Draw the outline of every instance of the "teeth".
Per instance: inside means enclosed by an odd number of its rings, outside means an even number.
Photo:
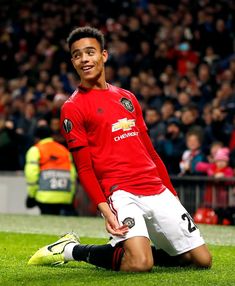
[[[86,71],[92,68],[90,67],[84,67],[83,70]]]

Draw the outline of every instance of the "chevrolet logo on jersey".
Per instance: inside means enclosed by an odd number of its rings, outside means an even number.
[[[131,119],[123,118],[124,119],[119,119],[117,123],[112,124],[112,132],[118,131],[119,130],[128,131],[132,129],[135,125],[135,119]]]

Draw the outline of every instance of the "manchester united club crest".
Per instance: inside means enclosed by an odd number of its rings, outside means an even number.
[[[69,133],[72,129],[73,126],[71,121],[68,119],[64,119],[63,126],[64,129],[66,133]]]
[[[135,225],[135,221],[134,218],[128,217],[123,220],[123,224],[128,226],[129,229],[133,227]]]
[[[121,98],[120,103],[121,101],[121,103],[125,108],[127,110],[131,112],[135,111],[134,110],[134,107],[131,101],[132,100],[130,100],[126,98]]]

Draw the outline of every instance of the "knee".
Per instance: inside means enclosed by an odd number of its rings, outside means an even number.
[[[207,269],[211,268],[212,264],[212,257],[210,253],[209,252],[204,254],[199,258],[193,260],[195,261],[193,261],[195,266],[199,268],[202,268]]]
[[[212,257],[209,251],[204,251],[199,253],[192,251],[194,252],[190,252],[183,254],[182,258],[182,265],[187,265],[191,264],[198,268],[202,268],[207,269],[211,268],[212,264]]]
[[[153,266],[153,260],[154,259],[143,256],[143,257],[136,258],[130,259],[129,263],[129,268],[128,270],[132,272],[147,272],[151,271],[151,270]]]

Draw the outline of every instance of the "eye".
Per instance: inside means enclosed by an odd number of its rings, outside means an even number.
[[[94,50],[89,50],[88,53],[89,56],[95,55],[93,54],[95,53]]]
[[[73,56],[74,59],[79,59],[80,57],[80,53],[74,53]]]

